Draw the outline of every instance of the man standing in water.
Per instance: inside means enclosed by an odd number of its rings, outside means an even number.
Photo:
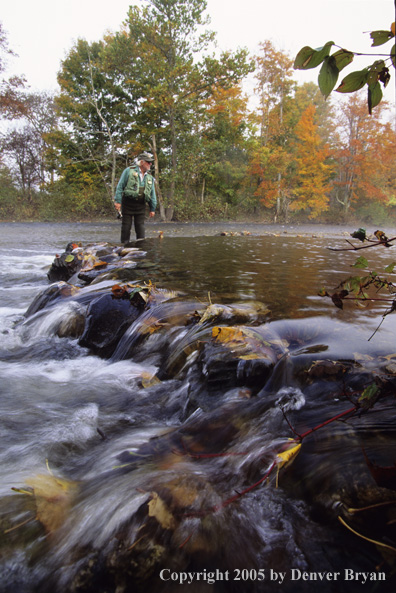
[[[157,200],[155,190],[154,179],[150,172],[151,165],[154,159],[151,153],[143,152],[137,158],[137,165],[133,167],[127,167],[123,172],[118,183],[114,199],[116,210],[122,214],[121,235],[121,243],[128,243],[130,239],[130,235],[132,224],[132,219],[134,219],[134,226],[137,240],[145,238],[145,211],[146,203],[149,203],[149,216],[154,218]]]

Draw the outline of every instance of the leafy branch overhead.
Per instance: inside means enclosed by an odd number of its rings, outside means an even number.
[[[386,304],[387,308],[382,317],[381,325],[386,316],[396,310],[396,287],[394,283],[388,279],[388,275],[394,273],[396,266],[396,262],[392,261],[379,273],[374,270],[370,270],[370,265],[368,260],[364,256],[360,255],[352,266],[356,269],[364,270],[368,270],[368,273],[362,276],[352,276],[341,282],[331,295],[325,288],[319,292],[319,296],[330,297],[337,308],[343,309],[345,300],[353,300],[359,305],[364,306],[366,303],[375,301]],[[382,230],[376,230],[373,237],[367,236],[365,228],[360,228],[356,231],[351,233],[351,237],[360,241],[363,245],[357,246],[353,244],[348,240],[349,247],[345,248],[331,248],[332,251],[355,251],[368,248],[381,246],[387,248],[393,247],[396,237],[388,238]],[[374,335],[380,326],[376,329]]]
[[[334,53],[330,54],[333,47],[338,47],[333,41],[329,41],[321,48],[313,49],[307,45],[298,52],[294,62],[294,69],[307,70],[321,66],[318,78],[318,85],[323,95],[327,98],[336,86],[341,71],[353,61],[355,55],[363,55],[341,48],[337,49]],[[360,70],[349,73],[341,82],[335,90],[341,93],[350,93],[360,90],[366,85],[368,90],[368,108],[370,115],[373,108],[379,104],[383,96],[381,84],[385,89],[391,78],[389,68],[391,64],[396,68],[396,55],[395,44],[393,44],[388,57],[384,56],[376,56],[386,58],[376,60],[370,65]],[[395,37],[395,23],[391,24],[390,30],[371,31],[372,47],[383,45]]]

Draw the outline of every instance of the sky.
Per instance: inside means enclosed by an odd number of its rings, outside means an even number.
[[[244,46],[254,54],[258,52],[259,42],[271,40],[276,49],[284,51],[294,58],[300,48],[306,45],[316,48],[329,41],[352,51],[366,53],[390,51],[391,42],[379,48],[372,48],[368,31],[389,28],[394,19],[394,0],[248,0],[207,0],[208,12],[211,18],[210,28],[216,32],[218,47],[222,50],[233,50]],[[78,38],[84,38],[91,42],[102,38],[105,33],[118,31],[126,17],[130,5],[144,3],[144,0],[70,0],[65,2],[57,0],[15,0],[3,4],[0,19],[8,35],[9,47],[17,53],[18,57],[8,59],[8,74],[24,74],[33,91],[57,91],[56,76],[62,61]],[[296,80],[300,83],[317,80],[318,70],[296,71]],[[395,90],[394,74],[384,94],[389,101],[394,102]],[[354,70],[372,62],[376,58],[359,59],[352,65]],[[352,71],[350,66],[344,73]]]

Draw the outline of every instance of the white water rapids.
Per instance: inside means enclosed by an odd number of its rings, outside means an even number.
[[[68,300],[23,317],[35,297],[48,287],[46,272],[56,253],[61,253],[69,241],[118,241],[118,225],[3,225],[0,247],[0,489],[1,546],[0,593],[120,593],[137,592],[167,593],[182,590],[178,580],[160,580],[160,568],[180,572],[243,570],[264,572],[265,580],[195,582],[182,588],[190,593],[317,592],[317,583],[291,580],[292,571],[341,573],[345,570],[375,572],[381,556],[377,548],[346,530],[337,519],[337,506],[355,498],[358,505],[378,493],[362,452],[363,445],[383,465],[392,465],[396,455],[393,399],[385,399],[371,415],[362,414],[344,422],[335,422],[306,438],[298,457],[288,469],[270,473],[267,482],[248,490],[269,472],[276,456],[294,435],[292,425],[301,434],[351,406],[339,375],[306,374],[314,362],[343,359],[350,392],[360,387],[376,368],[376,357],[394,356],[394,321],[390,316],[372,342],[367,340],[378,324],[382,309],[339,311],[316,294],[323,284],[335,286],[351,264],[326,248],[343,240],[339,237],[283,235],[279,233],[220,238],[214,226],[206,236],[183,234],[183,227],[173,227],[161,243],[153,232],[144,247],[147,254],[136,275],[153,280],[159,287],[184,292],[179,301],[161,304],[132,323],[109,358],[101,358],[80,345],[77,338],[58,337],[59,325],[66,319],[86,312],[87,303]],[[207,335],[180,322],[209,297],[213,303],[262,302],[271,310],[268,321],[257,328],[263,332],[263,350],[269,342],[279,349],[272,374],[255,386],[255,357],[242,359],[236,369],[218,357],[216,349],[205,354]],[[50,474],[73,484],[78,492],[55,533],[48,535],[36,519],[31,500],[11,488],[24,490],[31,477]],[[321,592],[354,593],[361,590],[361,580],[321,582]],[[153,313],[163,329],[140,344],[140,328]],[[171,507],[173,515],[146,513],[154,493]],[[367,582],[364,591],[394,591],[391,577],[385,583]],[[270,582],[270,570],[287,575],[282,582]],[[162,380],[145,386],[142,381],[155,376]],[[348,372],[359,365],[359,372],[350,379]],[[385,254],[378,254],[377,265],[386,261]]]

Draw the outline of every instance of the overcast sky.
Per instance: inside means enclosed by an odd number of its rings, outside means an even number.
[[[212,29],[217,33],[218,46],[222,49],[234,49],[245,46],[253,53],[257,51],[259,42],[270,39],[275,47],[290,54],[293,58],[302,46],[321,47],[326,41],[331,41],[350,50],[367,53],[390,51],[391,42],[379,48],[372,48],[368,31],[379,29],[389,29],[394,19],[394,0],[248,0],[207,0]],[[56,77],[61,61],[79,37],[92,41],[101,39],[106,31],[117,31],[126,17],[130,4],[139,4],[139,0],[68,0],[64,2],[57,0],[10,0],[3,4],[0,18],[7,33],[10,47],[20,56],[9,60],[9,72],[24,74],[33,90],[57,90]],[[317,71],[296,72],[296,79],[301,82],[317,79]],[[387,100],[394,101],[395,78],[394,74],[386,92]],[[363,63],[357,60],[355,68]]]

